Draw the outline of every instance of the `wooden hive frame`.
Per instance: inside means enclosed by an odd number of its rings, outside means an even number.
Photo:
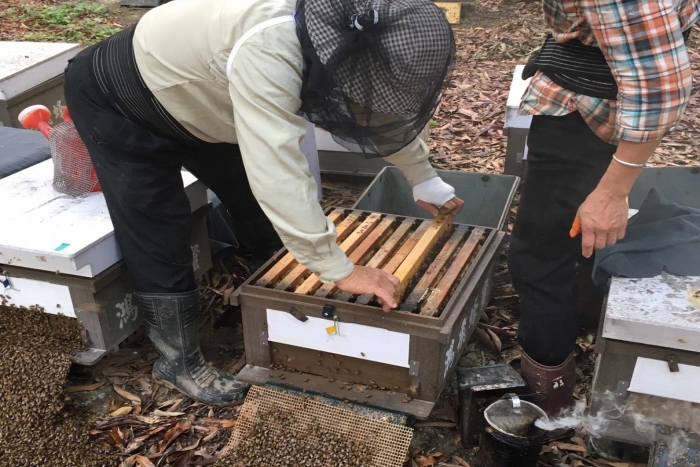
[[[339,291],[334,284],[324,284],[283,249],[236,291],[234,302],[242,306],[247,365],[238,376],[248,383],[286,385],[343,399],[360,400],[374,406],[412,414],[421,419],[428,416],[476,325],[488,300],[495,265],[505,234],[494,229],[452,224],[450,219],[424,220],[348,209],[336,208],[326,212],[335,225],[340,246],[353,263],[379,268],[399,276],[402,286],[399,308],[385,313],[372,295],[357,296]],[[392,361],[362,349],[373,344],[366,341],[355,344],[354,328],[367,333],[381,332],[406,344],[385,350],[400,361]],[[314,334],[307,340],[305,334],[311,329],[333,329],[334,324],[340,327],[339,335],[328,339],[334,342],[345,339],[351,342],[345,349],[333,350]],[[290,339],[279,339],[280,327],[289,327]]]
[[[327,216],[336,224],[339,246],[354,264],[379,268],[398,277],[401,284],[401,293],[394,298],[401,304],[400,310],[434,317],[438,316],[454,288],[478,253],[487,235],[487,229],[464,226],[453,227],[451,216],[441,214],[433,221],[404,218],[376,213],[347,212],[342,209],[335,209]],[[333,283],[322,284],[318,277],[296,261],[290,253],[286,253],[269,267],[253,285],[324,298],[329,298],[366,305],[380,306],[372,295],[354,296],[340,291]]]

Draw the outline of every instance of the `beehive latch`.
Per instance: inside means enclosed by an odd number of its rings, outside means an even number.
[[[627,396],[627,391],[629,387],[630,383],[626,381],[619,381],[615,393],[615,395],[619,397],[623,397],[623,398]]]
[[[304,322],[308,321],[308,317],[303,313],[296,308],[296,307],[292,306],[289,310],[289,313],[298,320],[302,322]]]
[[[327,304],[323,306],[322,311],[322,316],[327,319],[334,319],[335,313],[335,308],[333,305]]]
[[[681,371],[679,369],[677,357],[674,355],[670,355],[666,356],[666,360],[667,360],[670,372],[677,372]]]

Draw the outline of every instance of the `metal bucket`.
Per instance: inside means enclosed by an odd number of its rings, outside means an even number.
[[[546,431],[536,427],[535,423],[539,418],[547,419],[547,416],[543,410],[529,402],[523,401],[514,395],[509,395],[504,398],[495,402],[486,408],[484,412],[486,427],[481,439],[478,467],[536,467]]]

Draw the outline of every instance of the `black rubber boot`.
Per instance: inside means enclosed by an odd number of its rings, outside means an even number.
[[[173,294],[156,294],[136,293],[138,304],[143,316],[147,335],[154,344],[160,355],[153,367],[153,377],[156,382],[172,389],[177,390],[201,403],[209,405],[227,405],[234,404],[245,396],[248,386],[240,382],[232,375],[227,374],[207,364],[199,346],[198,336],[199,292]]]

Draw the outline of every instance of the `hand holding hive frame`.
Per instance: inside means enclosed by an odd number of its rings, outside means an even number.
[[[353,264],[379,268],[399,278],[401,286],[399,295],[395,297],[401,311],[438,317],[451,291],[461,278],[476,255],[487,234],[483,228],[463,226],[453,226],[451,214],[441,214],[432,221],[415,219],[407,219],[389,215],[334,209],[328,216],[336,226],[339,247],[346,253]],[[377,299],[370,295],[357,296],[340,291],[333,283],[324,284],[313,274],[287,253],[274,263],[254,285],[293,292],[297,294],[337,299],[342,301],[375,305]]]

